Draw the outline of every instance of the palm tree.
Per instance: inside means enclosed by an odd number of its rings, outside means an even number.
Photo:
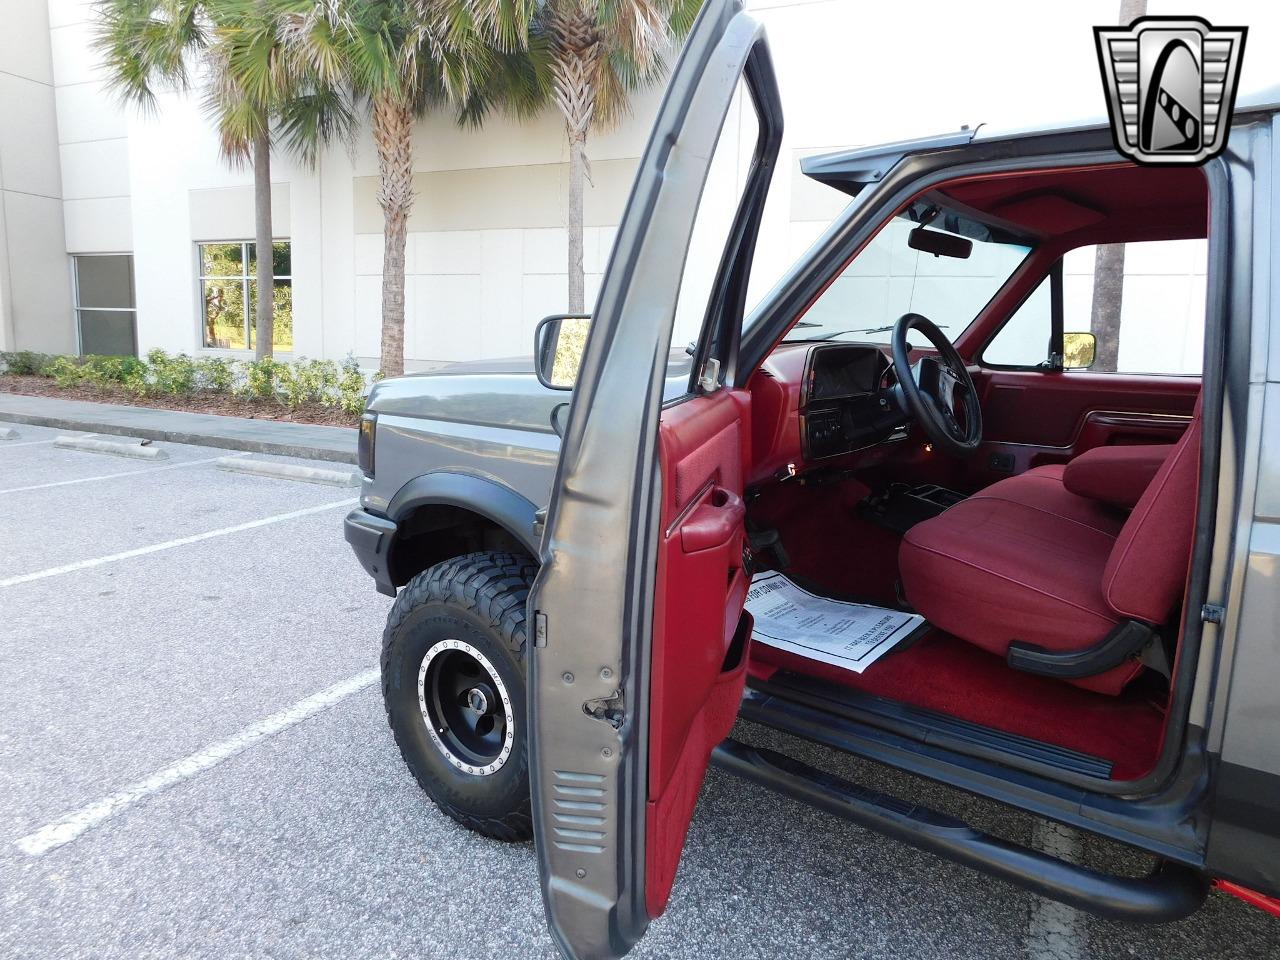
[[[585,304],[585,280],[583,266],[583,186],[589,171],[586,149],[589,132],[613,125],[629,111],[629,93],[658,79],[665,69],[664,55],[689,32],[702,0],[547,0],[536,3],[530,22],[530,42],[544,41],[549,51],[555,101],[564,119],[569,150],[568,237],[569,312],[583,313]]]
[[[104,0],[99,6],[100,22],[95,44],[103,56],[110,84],[124,100],[146,110],[156,109],[156,86],[166,86],[184,92],[203,81],[205,107],[217,126],[222,156],[235,165],[252,164],[254,181],[256,274],[255,356],[260,359],[272,357],[274,293],[271,208],[271,152],[273,133],[305,162],[313,162],[323,141],[349,132],[353,120],[339,92],[323,84],[308,66],[285,55],[283,9],[273,0]]]
[[[460,123],[478,125],[492,108],[500,107],[521,116],[534,112],[545,100],[547,84],[534,62],[516,48],[522,22],[528,22],[522,0],[299,0],[287,33],[293,56],[306,63],[327,87],[340,87],[368,102],[379,169],[378,201],[384,216],[384,239],[380,370],[388,377],[404,373],[405,260],[408,219],[414,202],[412,133],[415,122],[433,109],[451,109]]]

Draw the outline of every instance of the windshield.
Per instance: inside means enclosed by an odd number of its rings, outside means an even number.
[[[972,251],[968,259],[940,256],[910,248],[907,238],[925,207],[914,205],[881,230],[800,318],[784,338],[788,341],[817,340],[887,343],[893,325],[906,312],[920,313],[936,323],[953,342],[1028,256],[1031,248],[976,221],[946,212],[939,216],[932,206],[929,229],[972,240]],[[914,345],[926,345],[927,341],[914,330],[908,337]]]

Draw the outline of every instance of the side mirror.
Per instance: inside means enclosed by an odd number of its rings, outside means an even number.
[[[571,390],[576,382],[591,320],[589,315],[558,314],[549,316],[540,321],[534,332],[534,355],[535,371],[540,383],[546,387],[559,390]]]
[[[1063,334],[1063,369],[1072,369],[1089,368],[1094,364],[1096,357],[1096,336],[1089,332],[1071,332]]]
[[[960,259],[968,259],[972,251],[972,241],[952,234],[927,229],[923,227],[917,227],[908,233],[908,247],[938,256]]]

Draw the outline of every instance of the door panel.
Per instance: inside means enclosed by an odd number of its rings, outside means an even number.
[[[659,547],[652,651],[646,905],[651,918],[664,910],[711,750],[732,728],[745,679],[745,646],[750,634],[749,624],[740,625],[749,579],[744,567],[744,464],[749,462],[749,392],[722,390],[709,396],[697,397],[664,410],[658,435],[663,482],[662,537]],[[707,603],[707,597],[724,598],[724,602]]]
[[[1200,388],[1200,378],[1094,373],[1077,370],[1061,372],[1037,371],[999,371],[984,369],[973,373],[982,404],[984,440],[978,454],[966,462],[967,482],[975,488],[1047,463],[1064,463],[1093,447],[1117,444],[1175,443],[1189,422]],[[993,455],[1010,458],[1001,469],[993,469]]]
[[[994,442],[1027,443],[1049,447],[1068,447],[1072,445],[1086,414],[1093,411],[1109,411],[1180,414],[1190,417],[1200,388],[1200,378],[1186,377],[1138,376],[1070,371],[1058,373],[1043,371],[983,371],[979,387],[982,397],[984,437]]]
[[[543,894],[551,934],[566,957],[608,959],[626,954],[665,902],[712,741],[734,714],[742,676],[731,651],[746,642],[739,631],[725,654],[727,625],[741,607],[741,455],[748,431],[746,398],[720,386],[734,371],[747,277],[767,187],[781,138],[781,107],[762,29],[737,0],[707,0],[685,44],[643,155],[603,282],[574,389],[543,535],[540,570],[528,598],[535,638],[529,662],[529,742],[533,816]],[[745,75],[760,123],[746,183],[718,264],[695,354],[699,393],[663,413],[662,406],[675,315],[699,206],[726,116]]]

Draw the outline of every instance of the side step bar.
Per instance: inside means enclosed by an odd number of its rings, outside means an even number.
[[[1167,922],[1188,916],[1200,906],[1207,895],[1208,881],[1189,867],[1164,862],[1148,877],[1128,878],[1104,874],[981,832],[961,820],[851,783],[779,753],[727,739],[714,750],[711,762],[730,773],[858,824],[1010,882],[1045,897],[1103,917],[1142,922]]]

